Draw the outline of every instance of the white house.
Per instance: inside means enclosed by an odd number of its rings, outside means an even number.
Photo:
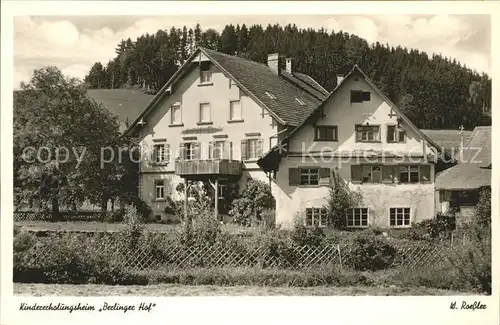
[[[339,80],[338,85],[302,124],[294,130],[279,144],[275,146],[257,162],[264,171],[275,175],[272,188],[276,201],[276,222],[286,227],[293,225],[295,216],[303,217],[306,225],[328,226],[326,204],[332,178],[341,178],[351,190],[362,194],[362,203],[345,211],[345,225],[350,228],[361,228],[373,225],[388,228],[407,228],[413,223],[435,216],[434,193],[435,173],[446,163],[452,161],[452,157],[414,125],[369,79],[358,67],[354,66],[350,72]]]
[[[151,206],[156,219],[170,218],[165,211],[169,197],[175,200],[183,198],[185,194],[176,192],[177,184],[195,181],[206,181],[213,184],[215,197],[222,197],[225,185],[238,184],[240,189],[244,187],[248,178],[269,181],[268,177],[255,162],[303,121],[327,96],[328,92],[309,76],[294,71],[292,59],[287,59],[286,69],[280,69],[279,54],[269,54],[267,65],[228,55],[199,47],[151,101],[125,132],[138,137],[148,159],[143,159],[140,164],[140,184],[139,193],[142,199]],[[215,204],[224,204],[217,199]]]

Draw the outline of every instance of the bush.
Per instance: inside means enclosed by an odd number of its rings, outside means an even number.
[[[479,198],[478,202],[475,207],[476,216],[475,220],[479,225],[483,226],[487,226],[491,224],[491,188],[485,188],[480,191]]]
[[[410,231],[410,239],[415,240],[425,240],[430,241],[438,239],[445,237],[449,234],[451,230],[452,224],[451,218],[441,216],[437,216],[436,218],[431,219],[427,219],[413,225]]]
[[[241,225],[248,226],[256,225],[261,223],[266,210],[273,209],[275,208],[275,201],[270,188],[267,184],[261,181],[253,180],[249,180],[239,197],[233,200],[229,213],[229,215],[233,217],[233,222]]]
[[[323,242],[325,238],[325,235],[322,229],[318,227],[308,228],[300,224],[295,226],[291,234],[292,241],[297,245],[302,246],[320,246]]]
[[[457,253],[448,259],[457,270],[459,277],[462,282],[467,283],[476,290],[490,295],[492,291],[491,284],[492,279],[491,250],[491,227],[488,225],[483,225],[479,223],[470,227],[468,234],[470,237],[470,241],[462,247],[456,248],[455,253]]]
[[[374,271],[388,268],[392,266],[397,252],[396,248],[384,237],[364,233],[360,233],[355,239],[353,249],[351,253],[353,257],[352,260],[353,265],[356,270],[369,270]]]
[[[82,284],[86,283],[101,284],[147,284],[147,279],[143,277],[129,273],[125,270],[114,267],[112,259],[106,252],[95,249],[99,245],[94,245],[92,241],[102,241],[106,238],[97,238],[89,239],[85,237],[78,237],[73,235],[57,236],[51,236],[47,238],[38,238],[25,233],[20,233],[14,241],[14,263],[13,268],[14,282],[41,283],[61,283]],[[42,257],[37,252],[44,252]]]

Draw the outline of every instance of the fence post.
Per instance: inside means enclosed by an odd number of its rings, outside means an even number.
[[[340,249],[340,245],[337,245],[337,249],[339,256],[339,260],[341,272],[343,272],[342,258]]]

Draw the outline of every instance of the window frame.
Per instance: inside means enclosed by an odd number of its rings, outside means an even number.
[[[399,129],[398,130],[397,124],[387,124],[386,127],[386,137],[387,143],[405,143],[406,141],[406,132]],[[394,127],[393,137],[393,141],[389,141],[388,136],[390,134],[389,129],[390,127]],[[400,138],[403,137],[402,139]]]
[[[363,184],[367,183],[372,184],[381,184],[383,180],[383,165],[363,165],[362,163],[361,168],[361,183]],[[366,181],[365,182],[364,176],[364,172],[366,168],[369,168],[370,178],[370,180]],[[374,168],[378,168],[379,170],[378,171],[379,177],[378,181],[374,181]]]
[[[250,161],[259,159],[259,154],[258,149],[260,138],[250,138],[246,139],[246,161]],[[255,156],[252,156],[251,153],[252,152],[251,147],[251,143],[253,143],[255,144],[254,149]]]
[[[369,209],[365,207],[353,207],[355,208],[350,208],[346,209],[345,213],[346,215],[346,227],[349,228],[365,228],[369,227],[370,224],[369,219],[370,216]],[[356,225],[356,212],[359,212],[359,225]],[[363,214],[366,214],[366,225],[363,225]],[[349,218],[352,217],[352,224],[349,223]],[[352,214],[349,213],[352,211]]]
[[[229,117],[228,121],[234,122],[235,121],[241,121],[243,120],[242,111],[242,105],[241,100],[233,100],[229,102]],[[238,102],[239,104],[239,117],[232,116],[233,108],[232,104]]]
[[[226,140],[216,140],[212,142],[212,147],[211,158],[212,160],[216,160],[227,159],[224,154],[225,152],[226,146],[228,145],[228,141]],[[221,145],[221,149],[218,153],[218,157],[217,158],[215,154],[217,151],[217,146],[220,145]]]
[[[156,164],[162,164],[166,162],[166,155],[165,153],[166,147],[165,143],[155,143],[153,146],[153,163]],[[158,154],[159,152],[162,159],[159,160],[158,158],[159,158]],[[158,152],[157,148],[161,148],[160,152],[159,150]]]
[[[360,103],[367,102],[371,101],[371,93],[370,91],[358,90],[350,90],[350,102],[351,104],[356,103]],[[356,99],[360,101],[354,101],[352,100],[357,100]],[[358,96],[358,98],[355,97]]]
[[[308,207],[310,208],[306,208],[304,224],[307,227],[315,227],[324,228],[328,227],[329,222],[328,221],[328,216],[329,214],[327,209],[323,207],[318,208],[316,207]],[[310,217],[310,225],[309,222],[309,215]]]
[[[314,141],[319,141],[334,142],[338,142],[338,126],[336,125],[316,125],[315,128],[315,134]],[[332,138],[326,138],[324,139],[320,138],[320,131],[321,129],[325,129],[329,131],[331,130],[333,134]]]
[[[404,184],[416,184],[421,183],[421,178],[420,165],[399,165],[398,182]],[[417,180],[415,181],[411,181],[412,179],[412,175],[415,171],[414,169],[412,172],[412,168],[417,168],[416,173],[417,171]],[[403,181],[403,179],[402,175],[405,175],[406,173],[407,181]],[[401,170],[406,167],[406,171]]]
[[[171,106],[171,125],[182,125],[182,111],[181,104],[175,104]],[[178,108],[179,112],[179,121],[175,121],[174,116],[174,109],[175,109]]]
[[[200,75],[199,84],[202,85],[209,85],[213,84],[212,77],[212,72],[210,68],[210,63],[208,62],[202,62],[200,65]]]
[[[380,125],[374,125],[372,124],[368,125],[356,124],[355,127],[355,142],[366,143],[380,143],[381,141],[380,137],[381,135],[380,128],[381,130]],[[363,132],[369,132],[371,131],[364,131],[358,130],[362,128],[375,128],[377,129],[376,138],[375,138],[371,140],[365,140],[359,137],[358,138],[358,133],[362,132],[361,134],[363,134]]]
[[[183,160],[189,160],[187,161],[195,160],[197,160],[193,158],[195,150],[196,150],[195,147],[196,142],[192,141],[193,142],[185,142],[184,141],[182,150],[183,154]],[[187,158],[188,154],[189,151],[189,157],[191,158]]]
[[[298,167],[299,171],[298,180],[297,186],[319,186],[320,174],[320,168],[318,167]],[[303,175],[307,176],[307,183],[303,183],[302,181],[302,177]],[[316,181],[315,183],[311,183],[311,177],[316,175]],[[317,172],[312,172],[314,170]]]
[[[199,115],[198,124],[207,124],[212,123],[211,109],[211,105],[210,102],[200,102],[199,105]],[[203,120],[202,117],[202,109],[203,105],[206,105],[208,108],[208,120]]]
[[[157,179],[154,181],[155,189],[155,196],[154,200],[157,201],[165,200],[165,180],[163,179]],[[160,188],[161,190],[162,196],[160,197],[158,196],[158,192]]]
[[[412,218],[411,211],[411,207],[390,207],[389,210],[389,227],[392,228],[407,228],[411,227]],[[406,217],[406,212],[408,213],[407,217],[408,223],[406,224],[405,225]],[[398,220],[402,220],[402,224],[398,226]],[[393,214],[393,209],[394,211],[394,219],[392,218]],[[393,226],[392,221],[393,219],[395,223]],[[403,219],[398,219],[400,217]]]

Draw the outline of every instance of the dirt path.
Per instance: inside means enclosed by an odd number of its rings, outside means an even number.
[[[215,296],[219,295],[232,296],[338,296],[365,295],[373,295],[384,296],[391,295],[406,296],[429,295],[468,295],[473,293],[465,293],[429,288],[371,287],[364,286],[346,287],[329,287],[325,286],[298,288],[299,287],[268,287],[246,286],[223,287],[219,286],[190,286],[170,284],[164,284],[141,286],[136,285],[130,286],[84,285],[54,284],[24,284],[14,283],[14,295],[39,296],[44,296],[48,295],[55,296],[122,296],[126,295],[143,296]]]

